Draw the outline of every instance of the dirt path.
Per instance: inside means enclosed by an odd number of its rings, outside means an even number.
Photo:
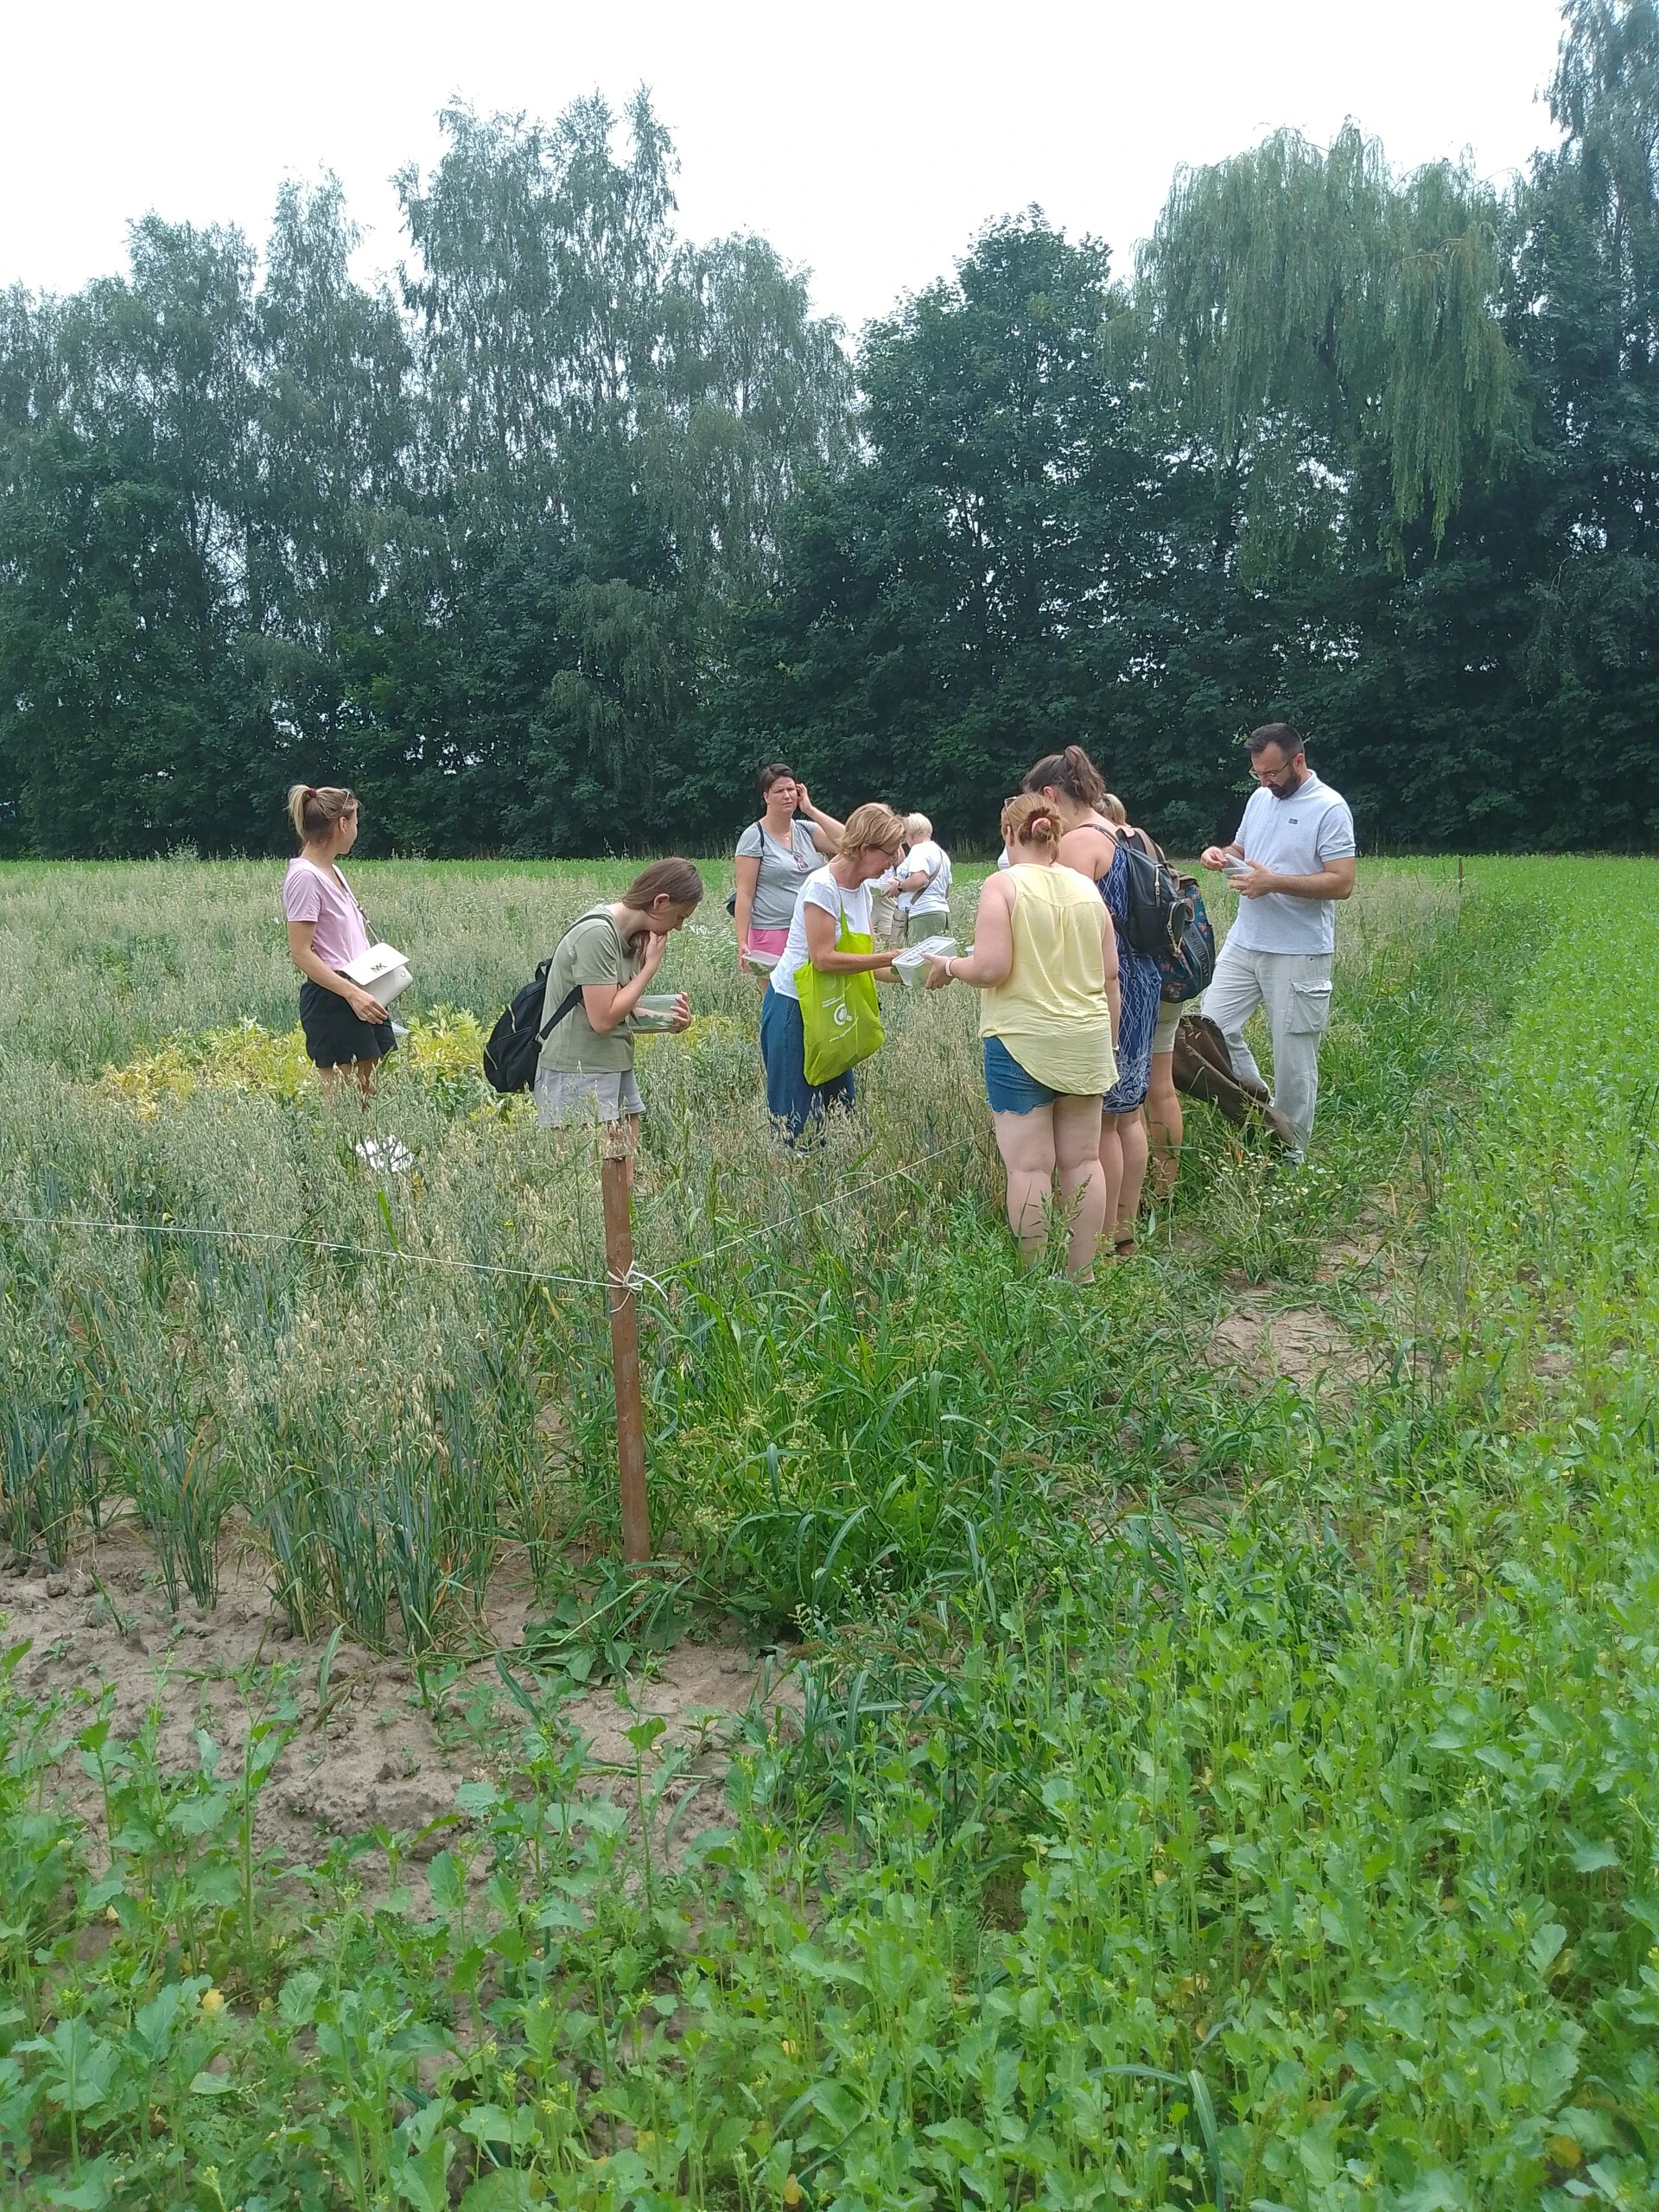
[[[1325,1306],[1306,1302],[1286,1303],[1286,1291],[1271,1284],[1253,1284],[1240,1274],[1226,1278],[1229,1302],[1212,1330],[1206,1357],[1213,1369],[1260,1383],[1282,1378],[1307,1391],[1321,1388],[1343,1391],[1356,1378],[1363,1355],[1351,1331]],[[1372,1224],[1350,1237],[1326,1244],[1315,1280],[1329,1297],[1347,1298],[1376,1293],[1385,1243],[1381,1228]]]

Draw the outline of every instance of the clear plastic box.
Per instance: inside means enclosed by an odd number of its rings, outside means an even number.
[[[907,988],[925,988],[927,978],[929,958],[950,958],[959,951],[958,941],[952,936],[941,935],[924,939],[896,954],[892,963],[900,980]]]

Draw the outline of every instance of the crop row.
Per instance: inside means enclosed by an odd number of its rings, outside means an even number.
[[[305,1872],[274,1866],[257,1845],[257,1803],[297,1723],[284,1670],[251,1670],[239,1741],[201,1740],[192,1772],[165,1770],[153,1730],[118,1744],[97,1710],[1,1699],[6,2031],[0,2114],[17,2203],[391,2206],[1166,2205],[1395,2212],[1651,2203],[1659,2178],[1659,1745],[1654,1109],[1634,1034],[1643,921],[1659,904],[1638,868],[1511,865],[1484,868],[1463,912],[1350,969],[1324,1170],[1287,1205],[1219,1151],[1198,1159],[1176,1254],[1116,1275],[1096,1297],[1014,1271],[973,1191],[907,1177],[878,1091],[869,1147],[729,1195],[739,1098],[696,1154],[664,1141],[694,1106],[666,1059],[640,1223],[676,1258],[653,1338],[653,1469],[709,1588],[817,1630],[798,1724],[739,1735],[719,1825],[689,1837],[675,1803],[696,1754],[638,1716],[633,1774],[597,1796],[551,1675],[506,1666],[514,1739],[438,1834],[334,1847]],[[1312,1267],[1363,1202],[1391,1224],[1373,1291],[1328,1290],[1356,1353],[1326,1389],[1242,1388],[1205,1366],[1203,1331],[1245,1272]],[[603,1402],[569,1390],[571,1338],[531,1337],[566,1414],[566,1492],[601,1531]],[[946,1104],[951,1039],[907,1039],[908,1121]],[[416,1147],[465,1190],[449,1148],[518,1141],[461,1116]],[[155,1306],[188,1316],[188,1268],[158,1239]],[[550,1332],[582,1307],[518,1292],[505,1308]],[[60,1777],[77,1765],[97,1808],[85,1824],[60,1810]],[[188,1110],[127,1139],[151,1163],[190,1122]],[[438,1288],[432,1376],[460,1338]],[[1610,951],[1604,913],[1618,896],[1637,918]]]

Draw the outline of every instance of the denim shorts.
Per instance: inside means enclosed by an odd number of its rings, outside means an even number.
[[[983,1039],[984,1078],[988,1099],[993,1112],[1028,1113],[1052,1103],[1061,1094],[1033,1078],[1009,1052],[1000,1038],[988,1037]]]

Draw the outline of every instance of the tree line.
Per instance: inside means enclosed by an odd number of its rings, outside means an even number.
[[[369,289],[350,274],[355,237],[337,186],[284,188],[262,254],[235,231],[138,221],[126,271],[65,299],[0,294],[0,851],[97,855],[276,849],[289,781],[346,780],[365,798],[365,849],[531,855],[706,844],[747,819],[754,766],[783,756],[827,795],[884,794],[930,812],[945,839],[976,840],[1034,754],[1080,740],[1166,842],[1187,849],[1234,825],[1243,727],[1293,719],[1376,849],[1645,848],[1659,829],[1659,0],[1569,0],[1550,102],[1557,140],[1501,191],[1444,163],[1402,175],[1351,126],[1323,150],[1290,134],[1178,179],[1132,274],[1030,210],[988,226],[951,274],[869,327],[854,352],[765,240],[689,244],[675,229],[674,151],[643,92],[621,117],[588,99],[550,126],[450,110],[436,168],[397,179],[408,251],[395,284]]]

